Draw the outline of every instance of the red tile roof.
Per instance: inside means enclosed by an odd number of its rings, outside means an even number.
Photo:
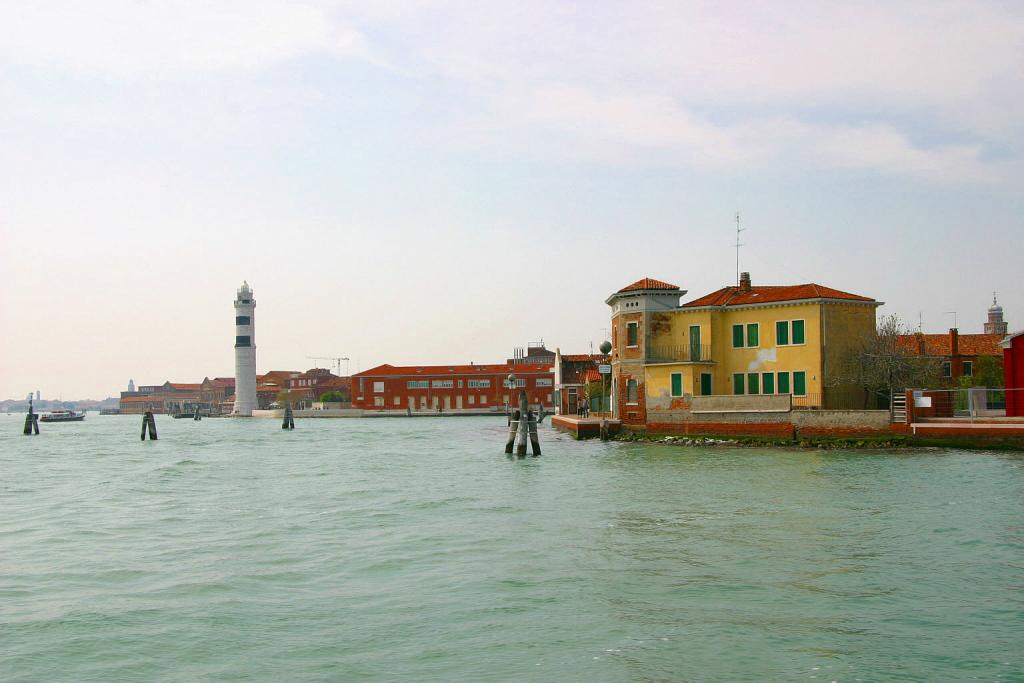
[[[909,354],[939,357],[951,356],[951,340],[949,332],[944,334],[922,334],[900,335],[897,341],[897,346]],[[958,353],[963,356],[1002,356],[1002,349],[998,343],[1003,340],[1003,335],[993,334],[960,334],[958,338]]]
[[[874,299],[834,289],[813,283],[778,286],[755,286],[746,291],[736,286],[728,286],[684,304],[684,308],[712,306],[732,306],[825,298],[869,302],[873,303]]]
[[[201,389],[201,383],[174,383],[168,382],[168,385],[173,389],[179,391],[197,391]]]
[[[135,402],[144,403],[163,403],[163,396],[158,394],[150,394],[143,396],[134,396],[121,398],[120,401],[124,403],[137,403]]]
[[[679,286],[647,277],[637,281],[619,290],[618,293],[622,293],[643,290],[678,290]]]
[[[352,377],[409,376],[431,376],[446,375],[450,376],[463,375],[499,375],[511,373],[540,373],[551,372],[551,363],[520,363],[514,364],[498,363],[496,364],[474,365],[411,366],[393,366],[388,363],[356,374]]]

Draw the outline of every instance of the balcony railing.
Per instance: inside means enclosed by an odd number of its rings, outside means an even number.
[[[689,344],[677,344],[675,345],[650,345],[645,350],[645,362],[712,362],[711,345]]]

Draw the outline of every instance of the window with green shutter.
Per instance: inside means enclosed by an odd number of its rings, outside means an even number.
[[[683,395],[682,384],[682,373],[671,373],[671,396],[675,397],[679,397]]]
[[[793,373],[793,394],[796,396],[806,396],[806,373],[802,371]]]
[[[789,345],[789,321],[776,321],[776,345]]]
[[[744,375],[741,373],[737,373],[733,375],[733,387],[735,395],[744,395]]]
[[[792,344],[805,344],[805,320],[792,320]]]
[[[778,388],[778,394],[786,394],[790,393],[790,372],[777,372]]]
[[[744,347],[744,330],[743,325],[737,324],[732,326],[732,344],[734,348],[740,348]]]
[[[712,375],[709,373],[702,373],[700,380],[701,391],[701,395],[712,395]]]
[[[759,377],[760,377],[758,373],[747,373],[747,388],[748,394],[754,395],[759,393]]]
[[[747,347],[757,347],[759,344],[759,325],[755,323],[746,325],[747,339]]]
[[[775,394],[775,374],[770,372],[762,374],[762,388],[764,394]]]

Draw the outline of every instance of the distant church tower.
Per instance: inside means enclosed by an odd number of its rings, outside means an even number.
[[[131,393],[135,393],[136,389],[133,379],[129,379],[128,387],[127,391]]]
[[[254,333],[254,320],[253,316],[255,305],[252,291],[246,281],[242,284],[234,301],[235,315],[235,397],[233,415],[240,416],[251,416],[253,411],[257,406],[256,383],[256,355]]]
[[[984,325],[984,333],[989,334],[1007,335],[1008,331],[1008,325],[1003,319],[1003,309],[998,304],[994,293],[993,300],[993,304],[988,310],[988,320]]]

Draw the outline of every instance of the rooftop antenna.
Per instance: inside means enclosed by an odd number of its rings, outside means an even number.
[[[736,253],[736,285],[739,286],[740,282],[740,270],[739,261],[740,247],[744,246],[740,241],[740,233],[746,229],[740,228],[740,212],[735,212],[736,232],[736,241],[735,245]]]
[[[948,311],[943,313],[948,314],[952,314],[954,318],[954,328],[958,330],[957,319],[957,312],[955,311]]]
[[[923,311],[919,311],[919,323],[918,332],[923,332]]]

